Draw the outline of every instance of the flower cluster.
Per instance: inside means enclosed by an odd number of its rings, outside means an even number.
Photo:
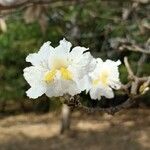
[[[119,78],[118,66],[122,63],[119,61],[115,62],[111,60],[107,60],[104,62],[99,58],[95,59],[90,53],[87,48],[78,46],[71,49],[72,44],[64,39],[60,41],[59,45],[55,48],[51,46],[51,42],[47,42],[43,44],[38,53],[29,54],[25,60],[33,65],[24,69],[24,77],[31,87],[26,93],[28,97],[35,99],[44,94],[50,97],[56,96],[54,97],[62,96],[66,94],[73,96],[80,93],[85,90],[90,93],[91,99],[101,99],[101,96],[105,96],[107,98],[113,98],[114,94],[112,89],[119,89],[121,84]]]

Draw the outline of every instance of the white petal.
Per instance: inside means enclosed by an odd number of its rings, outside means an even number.
[[[101,58],[97,58],[96,60],[98,65],[100,65],[104,63],[102,59]]]
[[[70,49],[72,45],[69,41],[66,41],[65,37],[62,41],[61,39],[59,46],[58,45],[55,49],[55,55],[57,55],[57,57],[62,56],[62,57],[68,55],[70,51]]]
[[[72,83],[71,81],[69,85],[68,83],[68,88],[66,92],[67,93],[71,95],[72,96],[76,95],[81,93],[81,89],[78,88],[76,83],[72,81]]]
[[[116,62],[108,59],[104,62],[107,64],[113,66],[118,66],[122,63],[121,62],[120,60],[116,61]]]
[[[77,81],[77,85],[81,91],[87,90],[86,91],[87,93],[90,89],[91,85],[91,81],[88,75],[87,75],[85,76],[81,79],[82,80]]]
[[[50,43],[49,41],[45,43],[44,43],[40,49],[38,53],[29,54],[26,59],[26,61],[31,63],[32,65],[36,66],[47,67],[48,65],[48,59],[50,55],[54,52],[54,49],[51,45],[50,47]]]
[[[35,86],[37,87],[32,87],[27,91],[26,92],[27,96],[30,98],[35,99],[39,97],[45,93],[46,92],[46,88],[41,86]]]
[[[112,88],[117,90],[121,88],[121,82],[117,80],[112,80],[108,83]]]
[[[37,86],[41,84],[43,84],[42,80],[43,82],[43,77],[45,73],[45,70],[41,69],[43,68],[38,68],[34,66],[29,66],[31,67],[28,67],[23,70],[24,72],[24,77],[31,87],[32,86]]]
[[[119,59],[116,63],[117,66],[121,65],[121,61]]]
[[[91,71],[89,74],[89,76],[94,80],[96,80],[98,77],[100,73],[103,63],[102,59],[98,58],[97,59],[93,59],[91,64],[93,67],[92,73]]]
[[[77,84],[72,80],[64,80],[60,78],[61,79],[58,79],[55,81],[56,85],[56,89],[58,93],[60,93],[67,94],[65,93],[72,95],[73,96],[80,93],[81,91],[77,86]]]
[[[112,89],[109,87],[105,88],[103,88],[102,96],[104,96],[109,99],[114,98],[114,94]]]
[[[72,57],[73,61],[71,65],[70,65],[68,69],[72,72],[73,75],[75,80],[79,80],[81,79],[86,75],[93,69],[94,69],[93,64],[91,63],[93,59],[93,58],[89,52],[82,54],[80,57],[76,58]]]
[[[48,97],[52,97],[55,96],[53,97],[63,96],[64,92],[63,93],[63,89],[61,85],[61,81],[60,78],[61,80],[61,75],[59,71],[58,70],[54,79],[53,83],[49,84],[47,88],[46,94]]]
[[[90,91],[90,95],[91,99],[95,99],[96,101],[96,99],[100,100],[101,98],[101,94],[98,88],[92,88]]]
[[[109,60],[108,60],[105,62],[106,64],[105,68],[106,66],[109,70],[110,68],[110,74],[108,80],[108,85],[115,89],[119,89],[121,86],[120,80],[119,77],[118,65],[122,64],[121,63],[119,59],[117,62],[116,62]]]
[[[74,58],[78,58],[78,60],[87,49],[88,51],[88,48],[77,46],[73,48],[70,53],[70,56]]]
[[[49,97],[54,97],[63,96],[63,95],[62,91],[60,94],[60,91],[58,91],[55,84],[53,84],[49,86],[48,85],[47,90],[45,94]]]
[[[51,86],[49,86],[46,92],[46,95],[49,97],[55,96],[54,97],[62,96],[67,93],[68,94],[72,95],[73,96],[80,93],[81,92],[79,88],[78,90],[76,83],[72,81],[59,80],[55,81]]]

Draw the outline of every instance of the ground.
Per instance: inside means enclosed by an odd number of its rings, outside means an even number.
[[[58,113],[50,113],[41,115],[32,113],[26,114],[17,115],[9,116],[1,116],[0,121],[0,150],[150,150],[150,109],[132,109],[128,110],[122,111],[113,116],[106,114],[101,113],[91,114],[86,114],[78,112],[73,113],[72,118],[72,122],[71,131],[63,135],[59,135],[59,125],[60,119]]]

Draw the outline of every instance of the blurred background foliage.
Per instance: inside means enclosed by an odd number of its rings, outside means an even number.
[[[105,61],[106,57],[115,60],[120,59],[123,63],[123,57],[128,56],[135,72],[139,69],[138,62],[141,57],[141,53],[136,53],[128,51],[118,51],[117,39],[126,40],[126,42],[137,44],[144,48],[149,47],[149,43],[148,43],[150,32],[150,17],[149,19],[150,6],[148,1],[136,1],[128,0],[124,1],[120,0],[115,1],[91,0],[81,0],[83,1],[69,2],[61,1],[47,5],[34,5],[20,9],[19,8],[13,12],[6,15],[0,15],[4,22],[1,23],[0,40],[0,95],[1,111],[7,110],[7,106],[11,103],[17,102],[24,110],[31,109],[41,111],[46,111],[50,109],[52,110],[60,105],[57,100],[48,100],[44,96],[38,100],[30,100],[26,97],[25,92],[29,87],[23,77],[23,69],[31,64],[25,62],[26,56],[30,53],[38,51],[41,45],[48,40],[51,41],[53,46],[58,46],[58,41],[64,37],[68,40],[72,42],[74,46],[79,45],[89,47],[92,54],[96,57],[102,57]],[[139,74],[141,76],[150,74],[150,70],[149,57],[147,56],[144,63],[142,65],[142,69]],[[127,81],[127,72],[123,64],[120,68],[121,82],[126,83]],[[96,105],[100,102],[92,102],[83,94],[84,100],[87,105]],[[149,94],[142,98],[144,103],[148,104]],[[110,103],[111,100],[104,100],[99,103]],[[117,100],[119,104],[122,98],[118,98],[114,103],[115,105]]]

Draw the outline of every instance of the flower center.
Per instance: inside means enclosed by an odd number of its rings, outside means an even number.
[[[107,85],[108,79],[109,74],[108,71],[104,70],[105,71],[102,71],[98,78],[99,79],[93,80],[93,84],[96,85],[100,82],[105,86]]]
[[[52,69],[48,72],[45,74],[44,79],[45,82],[49,83],[53,81],[56,75],[56,74],[58,70],[61,74],[61,78],[65,80],[72,80],[72,74],[67,68],[68,64],[66,60],[65,62],[65,60],[56,58],[53,62],[52,65]]]
[[[60,70],[59,69],[63,68],[67,68],[68,66],[68,61],[64,59],[60,58],[55,58],[52,63],[52,68],[56,69]]]
[[[66,80],[72,80],[72,75],[70,71],[63,67],[60,69],[60,70],[62,78]]]
[[[52,69],[52,70],[46,73],[44,77],[44,81],[48,83],[54,80],[54,78],[56,74],[56,70],[54,69]]]

